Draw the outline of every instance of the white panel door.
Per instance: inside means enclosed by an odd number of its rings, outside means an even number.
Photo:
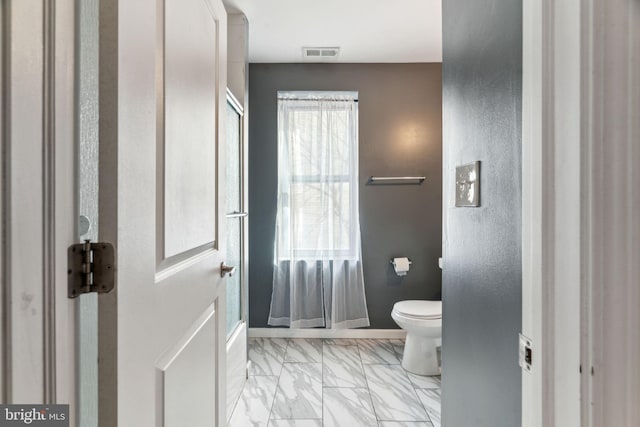
[[[99,301],[100,426],[173,427],[223,426],[226,420],[224,367],[226,361],[225,282],[220,273],[225,240],[224,171],[224,120],[226,95],[226,13],[220,0],[105,0],[101,6],[100,109],[100,232],[102,240],[112,241],[117,249],[117,290]]]

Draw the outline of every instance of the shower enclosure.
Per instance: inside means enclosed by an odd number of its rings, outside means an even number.
[[[247,356],[246,298],[246,221],[247,215],[245,193],[245,156],[244,119],[243,109],[241,105],[231,92],[227,89],[225,162],[226,172],[226,204],[227,208],[226,265],[235,266],[235,270],[227,280],[226,312],[227,320],[227,414],[231,414],[231,409],[238,397],[246,378]]]

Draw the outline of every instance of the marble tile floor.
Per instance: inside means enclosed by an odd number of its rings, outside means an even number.
[[[299,339],[254,338],[249,340],[250,375],[230,419],[229,427],[440,427],[440,378],[419,376],[406,372],[400,365],[404,343],[400,340],[368,339]]]

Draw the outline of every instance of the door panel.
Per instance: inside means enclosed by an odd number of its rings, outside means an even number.
[[[220,276],[220,267],[225,251],[224,165],[218,161],[224,156],[224,116],[226,65],[226,14],[220,0],[103,0],[101,12],[101,130],[100,231],[103,239],[117,243],[117,293],[100,299],[100,426],[223,426],[225,422],[225,384],[224,371],[226,343],[225,282]],[[114,31],[118,40],[108,43]],[[105,67],[113,73],[102,73]]]
[[[216,131],[216,50],[211,47],[216,45],[218,33],[217,22],[205,0],[166,0],[164,20],[164,127],[165,177],[164,181],[165,247],[165,257],[169,257],[214,241],[216,226],[215,216],[216,202],[216,149],[214,136]]]
[[[217,322],[215,308],[212,304],[192,326],[172,350],[166,354],[158,365],[159,377],[159,390],[162,390],[162,400],[157,406],[163,408],[164,425],[170,427],[197,426],[208,427],[212,425],[211,420],[215,419],[216,406],[211,402],[215,402],[216,385],[215,358],[211,359],[211,349],[216,347]],[[197,383],[197,387],[191,386]]]

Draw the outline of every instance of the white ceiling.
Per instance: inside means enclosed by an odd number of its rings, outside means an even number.
[[[241,12],[247,16],[249,23],[249,62],[308,62],[302,58],[302,47],[341,47],[337,62],[442,62],[442,25],[441,0],[224,0],[230,13]]]

